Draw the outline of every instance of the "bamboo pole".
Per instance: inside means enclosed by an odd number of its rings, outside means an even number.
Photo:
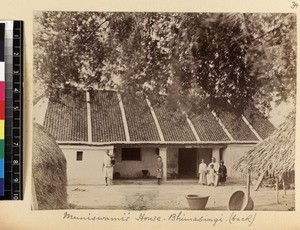
[[[255,185],[254,190],[255,191],[259,190],[258,189],[261,185],[264,178],[264,176],[266,172],[265,170],[263,173],[261,173]]]

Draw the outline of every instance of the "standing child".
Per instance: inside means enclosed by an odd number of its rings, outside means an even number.
[[[218,175],[215,169],[214,170],[214,166],[215,165],[211,164],[209,166],[207,177],[207,182],[208,186],[213,186],[215,185],[216,187],[215,182],[215,181]]]
[[[158,180],[157,182],[159,186],[161,183],[161,182],[163,175],[163,164],[162,159],[159,155],[158,157],[157,168],[157,176],[156,176]]]

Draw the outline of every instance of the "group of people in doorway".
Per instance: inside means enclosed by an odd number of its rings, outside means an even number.
[[[204,161],[204,159],[202,159],[200,164],[199,165],[199,183],[203,185],[214,186],[216,187],[219,183],[224,184],[226,181],[227,173],[227,169],[222,159],[219,164],[213,156],[212,161],[208,166],[207,166]]]

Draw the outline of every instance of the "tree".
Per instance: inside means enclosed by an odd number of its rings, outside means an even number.
[[[105,55],[109,52],[107,44],[106,30],[111,14],[81,12],[43,12],[41,16],[36,16],[36,28],[37,32],[34,38],[34,48],[35,46],[34,60],[36,75],[46,86],[46,93],[50,95],[54,95],[60,91],[67,93],[76,92],[74,89],[78,90],[87,88],[97,84],[101,86],[109,82],[102,70],[105,59]]]
[[[284,101],[295,97],[296,87],[296,25],[295,14],[221,14],[203,13],[199,14],[191,13],[127,13],[47,12],[36,17],[38,27],[35,39],[35,47],[39,52],[35,52],[35,68],[47,87],[47,92],[62,91],[84,90],[94,88],[115,88],[122,91],[128,95],[148,96],[154,104],[164,101],[176,109],[179,105],[187,110],[194,108],[199,108],[208,104],[214,109],[228,109],[241,114],[247,106],[253,104],[262,111],[269,111],[271,102],[275,98],[277,102]]]
[[[182,105],[185,101],[193,102],[192,108],[199,107],[204,100],[204,107],[208,103],[215,109],[230,109],[240,114],[249,104],[255,104],[261,111],[266,112],[270,109],[270,104],[274,99],[278,102],[287,100],[295,97],[296,62],[295,41],[296,20],[294,14],[165,14],[146,14],[137,16],[140,20],[151,21],[150,25],[138,23],[148,29],[148,33],[141,33],[142,29],[137,30],[141,40],[138,44],[130,40],[126,43],[123,54],[130,63],[130,76],[124,76],[126,83],[131,83],[131,80],[135,80],[134,73],[139,79],[138,87],[145,86],[142,91],[150,96],[156,95],[160,92],[168,92],[168,99],[173,100],[173,104],[179,101]],[[137,44],[146,51],[131,52]],[[125,84],[126,92],[128,87],[132,87],[137,81],[132,84]],[[147,73],[147,67],[151,68]],[[150,65],[154,62],[154,66]]]

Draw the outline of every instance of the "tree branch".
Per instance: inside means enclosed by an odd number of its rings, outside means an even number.
[[[104,23],[109,22],[109,20],[107,19],[103,22],[92,31],[87,37],[84,42],[86,43],[94,34],[97,30],[99,30]]]

